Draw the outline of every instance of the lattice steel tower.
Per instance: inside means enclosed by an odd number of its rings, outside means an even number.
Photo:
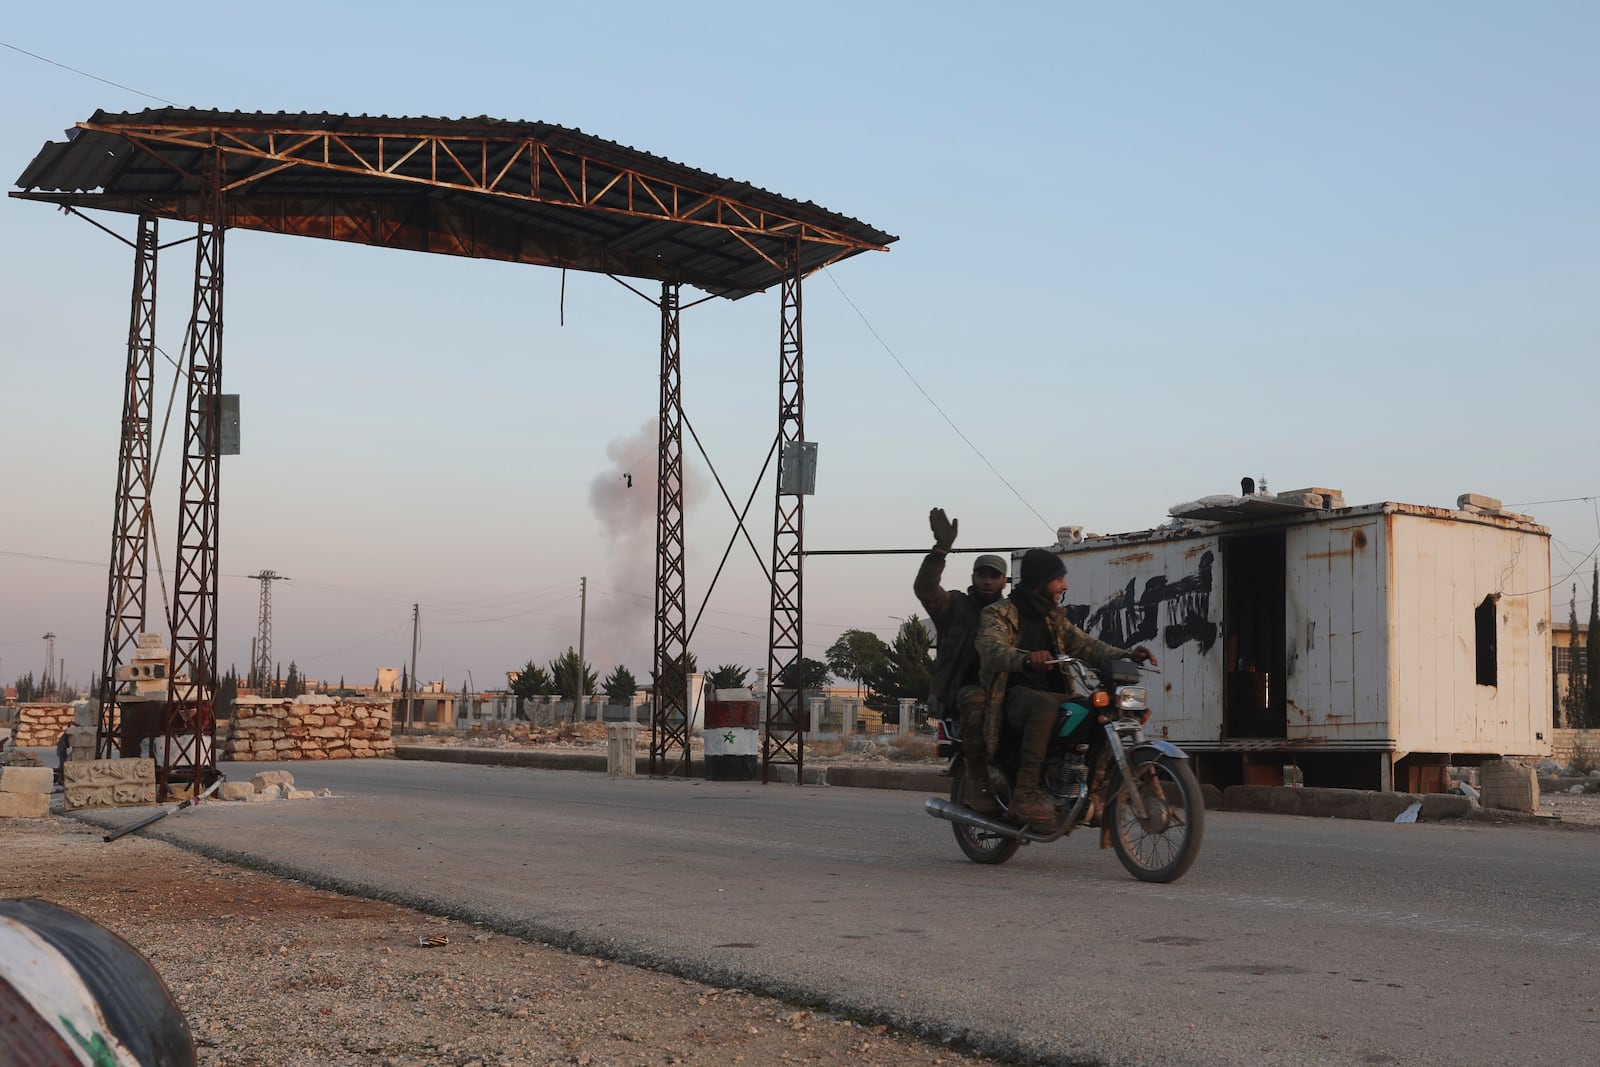
[[[256,647],[256,660],[252,665],[253,683],[258,692],[263,689],[272,675],[271,636],[271,583],[277,580],[290,580],[285,576],[279,575],[274,571],[265,569],[250,577],[261,581],[258,633]]]

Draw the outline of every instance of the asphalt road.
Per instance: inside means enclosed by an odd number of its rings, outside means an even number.
[[[537,940],[831,1007],[1019,1061],[1073,1064],[1575,1064],[1592,1062],[1600,1042],[1600,834],[1527,827],[1369,823],[1210,812],[1202,856],[1178,884],[1139,884],[1086,832],[1054,845],[1026,847],[1004,867],[977,867],[960,856],[948,826],[921,813],[922,794],[875,790],[609,778],[594,774],[387,761],[225,765],[234,781],[271,766],[292,770],[299,788],[333,788],[337,797],[256,805],[210,803],[141,832],[312,882],[470,919]],[[113,826],[149,812],[129,809],[99,816]]]

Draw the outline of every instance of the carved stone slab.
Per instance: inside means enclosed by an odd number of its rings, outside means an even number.
[[[156,801],[155,760],[148,758],[123,758],[100,760],[70,761],[63,765],[66,810],[97,807],[153,805]]]

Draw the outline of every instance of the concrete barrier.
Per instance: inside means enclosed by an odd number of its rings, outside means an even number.
[[[638,729],[637,723],[610,723],[606,725],[607,747],[607,773],[613,777],[634,777],[637,770],[636,752]]]

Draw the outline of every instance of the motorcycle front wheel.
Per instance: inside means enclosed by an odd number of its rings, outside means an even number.
[[[1022,844],[1020,840],[989,833],[979,829],[952,822],[951,825],[960,848],[971,861],[982,864],[1001,864],[1013,857]],[[966,775],[966,768],[964,762],[955,770],[951,793],[952,803],[961,804]]]
[[[1120,789],[1111,800],[1104,818],[1112,833],[1112,844],[1121,863],[1132,875],[1143,881],[1164,883],[1174,881],[1186,872],[1198,855],[1204,831],[1204,806],[1198,781],[1188,761],[1165,756],[1136,758],[1131,767],[1147,815],[1142,821],[1130,807]]]

